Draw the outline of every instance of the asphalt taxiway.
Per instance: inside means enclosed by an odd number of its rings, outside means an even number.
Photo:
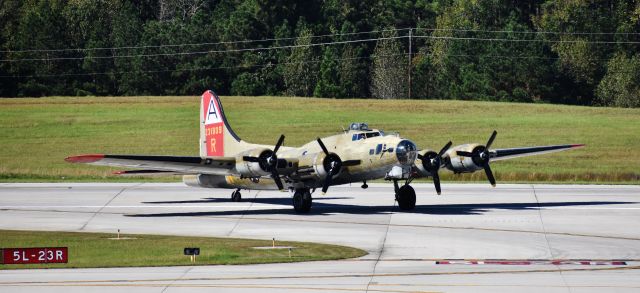
[[[43,290],[65,292],[106,291],[174,292],[207,290],[238,292],[270,291],[305,292],[497,292],[529,291],[562,292],[640,292],[640,186],[568,185],[518,185],[502,184],[493,189],[487,184],[443,184],[443,195],[437,196],[431,184],[414,184],[418,197],[416,210],[402,213],[395,205],[391,184],[370,184],[369,189],[363,190],[357,185],[332,187],[326,196],[315,195],[311,214],[297,215],[292,211],[290,194],[274,191],[243,191],[243,202],[229,201],[230,190],[189,188],[180,184],[20,184],[0,183],[0,229],[103,232],[114,233],[119,229],[124,233],[217,236],[320,242],[352,246],[367,250],[369,254],[359,259],[323,262],[237,266],[202,266],[135,268],[29,270],[0,270],[0,292]]]

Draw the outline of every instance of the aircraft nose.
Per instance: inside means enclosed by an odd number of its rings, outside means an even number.
[[[405,165],[412,165],[417,157],[417,148],[416,144],[409,140],[403,140],[398,143],[396,150],[396,155],[398,160],[400,164]]]

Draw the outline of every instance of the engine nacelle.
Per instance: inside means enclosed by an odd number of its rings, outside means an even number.
[[[272,150],[265,148],[261,149],[255,149],[248,151],[240,153],[236,158],[236,169],[241,176],[249,178],[266,176],[270,174],[268,167],[266,164],[266,159],[272,156],[273,152]],[[244,157],[251,157],[259,159],[255,161],[250,161],[244,160]]]
[[[302,180],[311,179],[324,179],[328,174],[330,168],[330,164],[332,160],[336,160],[337,155],[333,154],[330,154],[329,157],[323,152],[318,152],[320,153],[307,154],[301,157],[298,163],[300,167],[298,170],[298,174]]]
[[[473,152],[476,147],[483,147],[482,145],[476,144],[466,144],[453,147],[446,152],[445,163],[445,167],[455,173],[469,173],[477,171],[483,169],[483,167],[477,164],[472,157],[466,157],[457,155],[457,151]]]

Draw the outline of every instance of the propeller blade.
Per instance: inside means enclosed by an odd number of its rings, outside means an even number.
[[[488,163],[484,165],[484,170],[491,185],[494,187],[496,186],[496,182],[494,176]]]
[[[440,195],[441,193],[441,189],[439,176],[437,172],[435,172],[432,174],[435,187],[437,194]]]
[[[438,156],[442,157],[442,154],[443,156],[445,152],[449,149],[452,144],[452,141],[449,141],[441,150],[438,155]]]
[[[317,140],[320,146],[325,154],[325,155],[329,155],[329,152],[323,143],[320,138],[317,138]]]
[[[284,189],[283,184],[278,173],[276,168],[273,168],[271,174],[271,175],[275,182],[279,190],[283,190]]]
[[[324,182],[322,189],[322,193],[325,194],[328,190],[328,189],[331,184],[333,175],[330,171],[328,175],[327,173],[327,176]]]
[[[457,151],[457,155],[460,156],[467,157],[471,157],[474,155],[470,152],[464,151]]]
[[[486,149],[489,149],[495,138],[497,134],[497,132],[498,131],[494,130],[486,145],[485,146]]]
[[[342,166],[355,166],[361,164],[361,160],[347,160],[342,162]]]
[[[247,156],[243,156],[243,160],[249,162],[259,162],[260,160],[259,158],[255,157]]]
[[[282,144],[283,144],[285,137],[284,135],[281,135],[273,151],[275,155],[276,152],[277,154],[277,152]]]

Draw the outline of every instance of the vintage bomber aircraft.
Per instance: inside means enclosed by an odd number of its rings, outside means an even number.
[[[489,162],[512,158],[560,151],[583,146],[574,144],[503,149],[490,149],[498,132],[493,132],[486,144],[467,144],[451,147],[452,143],[448,143],[437,152],[429,149],[419,150],[415,143],[396,134],[386,134],[379,130],[371,129],[364,123],[352,123],[348,131],[312,141],[300,147],[283,147],[285,136],[281,135],[275,146],[252,144],[241,139],[232,129],[226,118],[219,97],[212,91],[206,91],[201,97],[200,126],[200,155],[191,157],[179,156],[117,155],[94,154],[67,157],[66,162],[133,168],[142,170],[120,171],[115,174],[181,174],[185,183],[190,186],[210,188],[224,188],[235,189],[230,198],[234,201],[241,201],[240,189],[269,190],[280,190],[289,189],[293,194],[293,207],[297,213],[307,213],[312,205],[312,193],[319,187],[325,194],[330,186],[363,181],[362,188],[367,188],[366,181],[381,178],[394,182],[395,197],[401,210],[411,210],[415,207],[416,197],[414,189],[409,185],[413,179],[432,176],[437,194],[441,193],[438,171],[443,167],[457,174],[484,170],[491,185],[496,186]]]

